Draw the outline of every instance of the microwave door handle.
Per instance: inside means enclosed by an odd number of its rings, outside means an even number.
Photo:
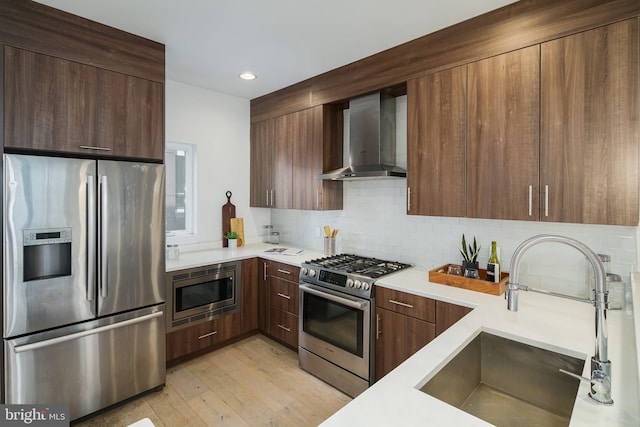
[[[100,214],[99,218],[100,230],[100,248],[99,252],[100,260],[100,276],[99,285],[101,298],[106,298],[108,295],[108,276],[107,274],[108,270],[107,241],[108,232],[107,219],[108,206],[107,187],[107,176],[100,176]]]
[[[301,286],[300,289],[304,292],[317,296],[355,309],[364,310],[366,306],[366,302],[361,302],[348,299],[323,291],[319,291],[313,288],[305,286]]]
[[[87,245],[86,249],[87,263],[87,300],[91,301],[95,299],[96,262],[95,252],[96,244],[96,219],[97,221],[96,214],[95,176],[91,175],[87,175],[87,209]]]

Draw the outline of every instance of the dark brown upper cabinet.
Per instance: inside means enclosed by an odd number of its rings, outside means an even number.
[[[639,94],[638,19],[635,18],[544,43],[541,48],[541,125],[540,146],[541,220],[547,221],[638,226],[639,188],[638,177],[639,157]]]
[[[285,209],[316,210],[342,209],[342,183],[317,180],[317,176],[327,170],[337,167],[342,155],[340,141],[334,143],[333,124],[337,122],[331,112],[330,107],[320,106],[251,124],[251,206]]]
[[[342,123],[337,116],[342,114],[342,110],[338,110],[328,106],[319,106],[302,111],[305,115],[306,129],[301,132],[302,138],[294,142],[293,149],[293,180],[292,185],[293,209],[306,210],[331,210],[342,209],[342,182],[323,180],[317,178],[321,173],[340,167],[342,158],[342,149],[341,138],[334,139],[336,134],[335,129]]]
[[[21,49],[4,46],[4,112],[5,116],[4,141],[5,148],[20,150],[36,150],[93,155],[105,157],[127,157],[162,161],[164,153],[164,89],[162,83],[156,82]]]
[[[273,166],[273,157],[275,138],[275,119],[267,119],[267,120],[251,124],[250,159],[250,206],[255,207],[271,207],[271,203]]]
[[[468,64],[468,94],[466,208],[468,217],[481,218],[522,220],[538,220],[539,118],[540,46],[533,46]]]
[[[466,213],[466,131],[467,65],[410,80],[407,85],[407,141],[408,147],[407,166],[407,213],[413,215],[464,217]]]

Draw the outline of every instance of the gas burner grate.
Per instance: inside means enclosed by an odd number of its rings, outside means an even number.
[[[356,274],[372,278],[377,278],[410,267],[410,265],[404,263],[382,260],[375,258],[366,257],[350,254],[341,254],[337,255],[315,259],[307,262],[306,264],[317,266],[323,268],[349,273]]]

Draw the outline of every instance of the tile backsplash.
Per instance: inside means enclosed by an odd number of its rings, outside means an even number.
[[[322,226],[327,225],[340,229],[336,244],[338,253],[350,253],[406,262],[429,269],[449,263],[461,263],[461,257],[458,251],[462,234],[470,241],[475,237],[482,247],[479,258],[481,268],[486,268],[492,239],[501,248],[500,259],[503,270],[508,271],[513,252],[522,241],[537,234],[557,234],[573,238],[583,242],[596,252],[612,255],[611,271],[622,275],[628,283],[630,272],[637,270],[637,227],[607,226],[519,221],[512,221],[420,216],[406,215],[406,179],[389,179],[391,180],[344,181],[344,210],[323,212],[273,209],[271,215],[272,224],[281,234],[281,241],[288,244],[323,251],[323,237]],[[519,283],[586,297],[588,293],[585,285],[586,259],[573,248],[558,243],[546,243],[532,248],[523,256]]]

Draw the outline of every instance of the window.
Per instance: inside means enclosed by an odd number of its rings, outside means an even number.
[[[167,141],[165,149],[166,191],[166,207],[165,211],[166,231],[169,236],[187,235],[195,234],[196,202],[196,187],[195,183],[196,169],[196,145],[192,144]]]

